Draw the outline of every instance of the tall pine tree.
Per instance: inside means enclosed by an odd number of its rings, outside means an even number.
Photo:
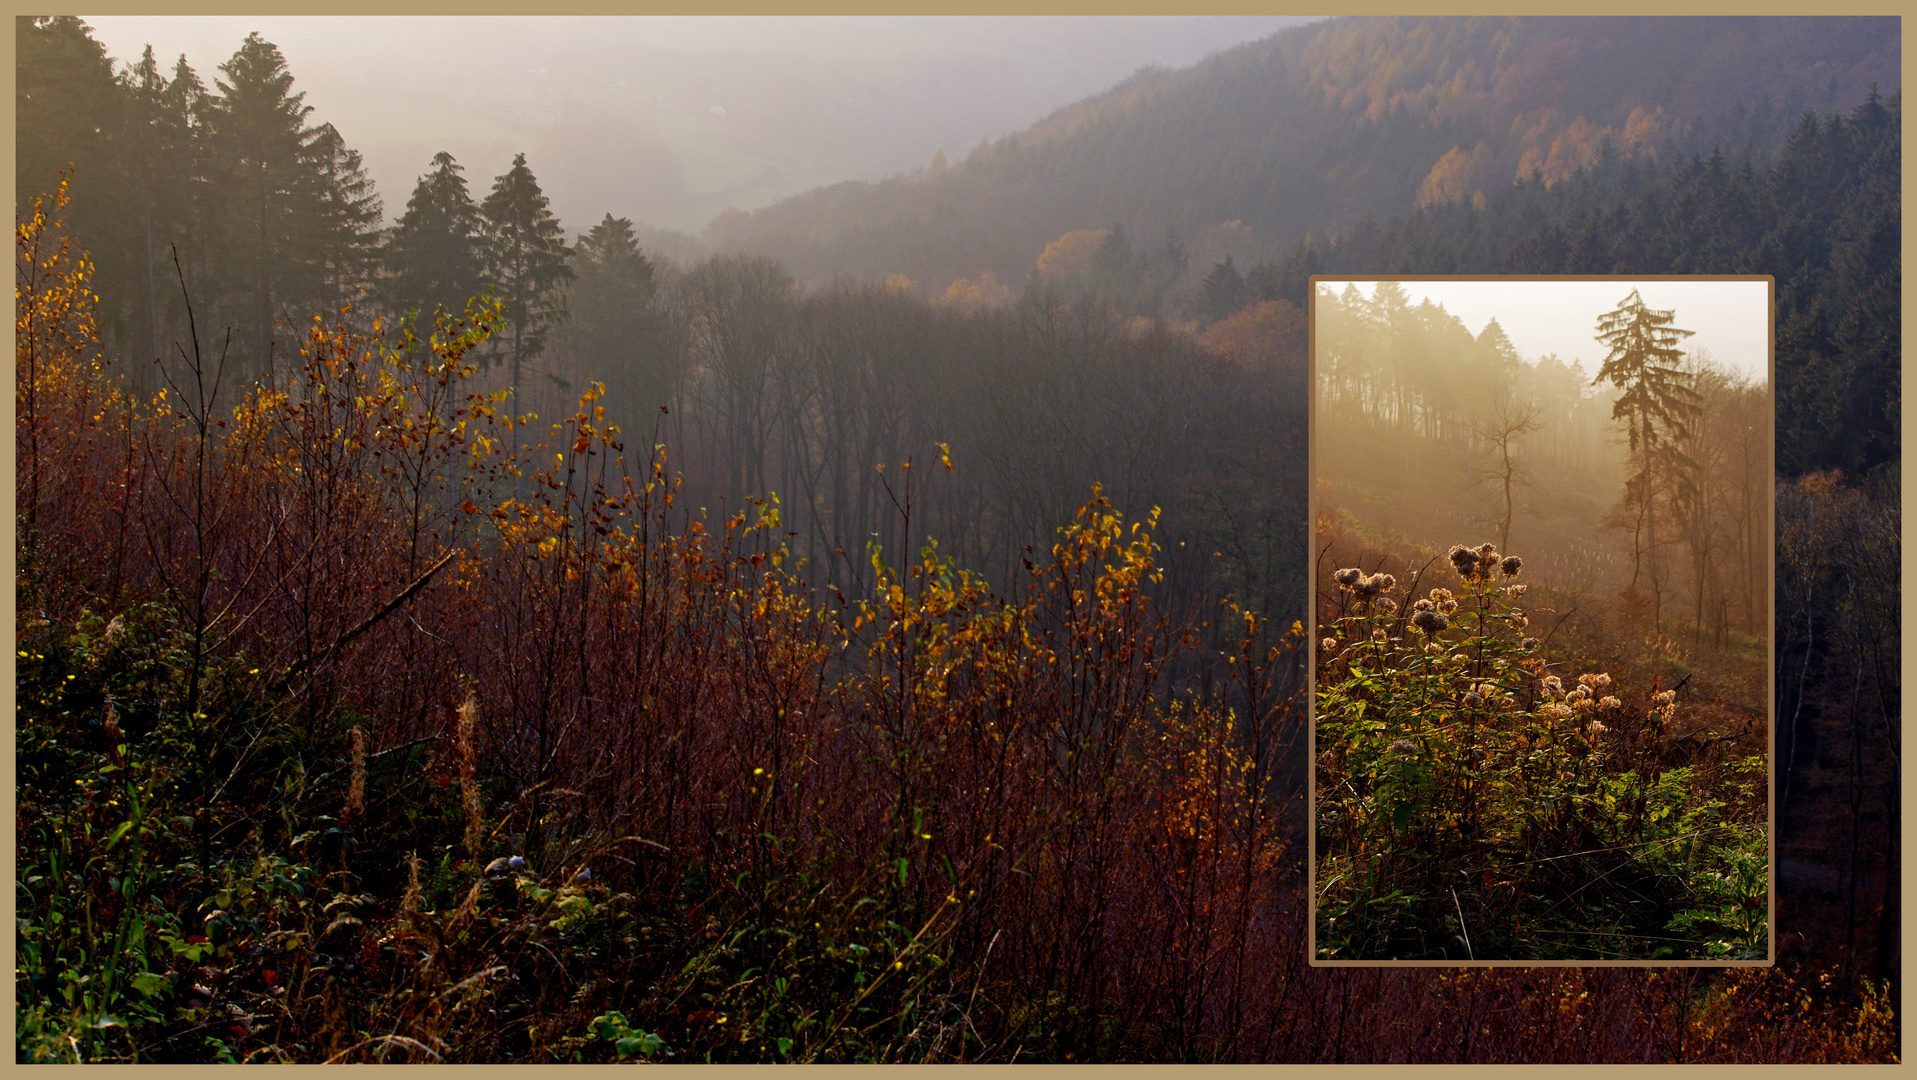
[[[312,110],[292,88],[293,78],[278,48],[253,33],[221,68],[220,95],[211,112],[212,182],[219,199],[217,263],[221,289],[245,353],[254,355],[256,370],[268,374],[276,346],[276,320],[287,314],[302,314],[332,302],[339,269],[361,258],[379,209],[354,155],[344,154],[336,132],[307,125]]]
[[[565,316],[561,287],[573,279],[562,230],[522,153],[516,155],[509,171],[499,176],[481,208],[489,256],[488,277],[497,287],[507,315],[510,338],[505,347],[514,395],[522,384],[522,367],[542,352],[548,331]]]
[[[435,311],[460,312],[468,300],[484,292],[485,253],[479,211],[470,196],[459,164],[444,150],[432,158],[432,171],[420,177],[403,215],[388,235],[384,251],[385,280],[381,301],[391,315],[402,320],[416,313],[430,323]]]
[[[72,16],[40,17],[21,16],[16,19],[16,206],[28,206],[35,196],[49,195],[59,187],[59,171],[73,165],[75,171],[68,195],[75,200],[92,200],[113,188],[108,178],[114,159],[114,135],[123,103],[108,55],[87,24]],[[82,229],[88,204],[81,202],[67,212],[68,229]]]
[[[1632,586],[1636,585],[1646,554],[1650,565],[1654,622],[1662,616],[1657,561],[1654,466],[1660,457],[1676,453],[1668,444],[1687,435],[1689,424],[1699,412],[1698,396],[1681,368],[1682,354],[1677,344],[1695,332],[1674,326],[1674,311],[1650,309],[1634,288],[1617,309],[1598,317],[1596,339],[1610,348],[1594,383],[1609,382],[1623,391],[1613,406],[1613,417],[1627,422],[1630,449],[1641,458],[1636,497],[1646,540],[1634,562]]]
[[[669,401],[676,388],[670,364],[665,314],[655,307],[657,288],[652,264],[640,250],[632,221],[609,214],[577,241],[574,259],[576,281],[568,295],[568,319],[563,332],[564,343],[584,370],[608,385],[608,405],[632,426]]]
[[[72,16],[16,18],[16,208],[30,207],[36,196],[50,196],[59,186],[63,170],[71,177],[64,226],[78,248],[88,252],[94,264],[94,287],[104,298],[100,328],[110,344],[119,345],[130,335],[126,297],[128,282],[136,277],[138,262],[127,238],[136,213],[125,193],[138,176],[129,174],[125,153],[126,102],[123,87],[113,74],[113,63],[86,23]]]
[[[320,124],[309,147],[318,200],[304,221],[317,260],[308,268],[317,302],[339,306],[354,302],[366,288],[376,247],[377,230],[382,207],[358,151],[349,148],[332,123]]]

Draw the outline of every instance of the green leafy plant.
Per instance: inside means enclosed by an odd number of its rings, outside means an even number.
[[[1521,560],[1484,545],[1448,553],[1462,589],[1399,590],[1393,574],[1337,571],[1337,606],[1321,624],[1316,705],[1318,768],[1317,949],[1327,959],[1414,958],[1486,959],[1629,955],[1725,955],[1731,947],[1695,936],[1714,916],[1672,911],[1687,896],[1701,897],[1698,912],[1747,911],[1752,902],[1750,865],[1765,865],[1762,829],[1745,824],[1733,832],[1722,812],[1750,783],[1748,764],[1723,792],[1698,792],[1689,773],[1659,769],[1656,755],[1670,737],[1676,705],[1671,691],[1654,692],[1642,707],[1628,707],[1605,672],[1556,675],[1522,605]],[[1763,904],[1736,920],[1737,950],[1761,949]],[[1670,853],[1686,843],[1706,845],[1705,858],[1676,867]]]

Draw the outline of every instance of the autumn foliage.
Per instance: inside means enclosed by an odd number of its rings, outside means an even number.
[[[811,585],[789,549],[776,496],[713,514],[682,501],[667,450],[617,430],[595,385],[541,438],[471,381],[473,352],[499,325],[499,308],[476,303],[423,338],[314,320],[294,379],[259,386],[236,377],[220,331],[195,326],[160,394],[131,394],[95,349],[85,259],[59,245],[55,207],[36,207],[18,228],[17,1041],[22,1060],[126,1061],[1572,1060],[1885,1060],[1895,1049],[1883,998],[1855,1007],[1785,971],[1734,974],[1335,972],[1306,965],[1300,856],[1282,841],[1301,809],[1283,765],[1301,735],[1299,633],[1225,607],[1231,686],[1189,693],[1174,663],[1199,635],[1161,604],[1154,514],[1126,520],[1097,493],[1005,582],[983,582],[913,529],[920,492],[950,461],[893,463],[884,486],[900,518],[893,545],[868,549],[872,588],[851,598]]]

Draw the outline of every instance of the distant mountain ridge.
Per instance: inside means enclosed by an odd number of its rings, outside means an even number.
[[[1390,217],[1424,204],[1479,197],[1534,171],[1552,183],[1607,152],[1649,156],[1709,151],[1769,153],[1804,111],[1848,109],[1875,87],[1888,96],[1901,88],[1900,22],[1897,18],[1343,18],[1294,28],[1178,70],[1148,68],[1106,91],[1062,108],[1024,131],[982,144],[949,167],[941,158],[914,176],[827,186],[751,213],[728,211],[707,228],[714,249],[769,253],[809,280],[907,275],[935,294],[956,278],[990,269],[1002,280],[1021,281],[1047,243],[1068,231],[1120,224],[1149,245],[1169,227],[1193,246],[1192,267],[1200,273],[1234,243],[1239,260],[1283,248],[1307,233],[1337,232],[1368,216]]]

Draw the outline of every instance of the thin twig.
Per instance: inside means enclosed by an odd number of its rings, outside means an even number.
[[[1466,944],[1468,959],[1475,961],[1475,956],[1470,941],[1465,921],[1455,889],[1451,889],[1454,903],[1460,922],[1460,928]]]

